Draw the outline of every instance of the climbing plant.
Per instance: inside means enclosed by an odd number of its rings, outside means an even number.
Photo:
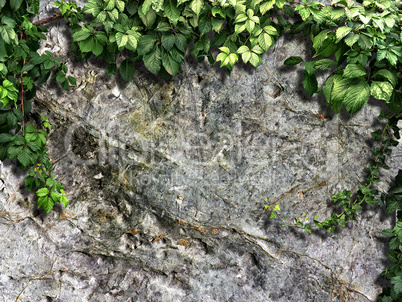
[[[332,198],[343,210],[322,222],[316,217],[312,220],[314,225],[331,232],[338,226],[345,226],[348,220],[355,220],[355,212],[361,209],[364,202],[369,204],[382,203],[389,214],[397,212],[397,223],[393,230],[384,230],[383,234],[391,238],[389,242],[391,252],[387,255],[394,264],[384,270],[383,277],[391,281],[393,287],[385,289],[378,301],[400,301],[402,296],[402,254],[400,249],[402,238],[402,171],[397,175],[394,186],[386,193],[379,194],[372,186],[380,180],[380,168],[388,168],[385,160],[399,139],[398,123],[402,110],[402,14],[400,0],[333,0],[331,5],[305,0],[299,2],[280,0],[147,0],[143,1],[103,0],[88,0],[82,9],[73,1],[55,1],[58,12],[51,17],[33,22],[32,18],[39,14],[39,0],[0,0],[0,160],[10,159],[27,172],[25,183],[29,190],[35,190],[38,200],[38,207],[49,213],[56,203],[69,204],[64,189],[51,171],[52,165],[47,153],[46,141],[51,126],[44,116],[36,120],[27,118],[32,112],[31,102],[39,85],[53,80],[66,90],[77,83],[62,60],[49,51],[39,54],[40,42],[46,38],[44,25],[58,19],[65,18],[72,34],[72,50],[80,60],[95,56],[107,62],[107,73],[112,76],[118,72],[127,83],[133,79],[135,72],[134,62],[142,62],[150,72],[166,77],[172,77],[178,73],[188,51],[200,62],[206,59],[212,64],[217,63],[226,68],[229,74],[239,60],[257,67],[262,61],[262,57],[282,34],[302,34],[311,40],[311,58],[305,61],[300,57],[290,57],[283,64],[290,65],[302,64],[304,68],[303,87],[311,95],[323,92],[328,106],[337,114],[344,106],[351,115],[360,110],[371,97],[384,101],[389,110],[378,117],[387,121],[384,128],[371,133],[380,146],[373,150],[374,159],[368,169],[367,177],[355,194],[345,189]],[[326,69],[330,75],[321,88],[318,84],[316,73]],[[296,218],[294,225],[311,232],[311,227],[305,218]],[[271,217],[275,217],[281,208],[277,205],[271,212]],[[117,60],[118,55],[123,56],[123,60]]]

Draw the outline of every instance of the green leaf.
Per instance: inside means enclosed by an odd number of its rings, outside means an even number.
[[[76,79],[74,77],[70,76],[68,76],[68,81],[69,81],[71,85],[76,85]]]
[[[321,47],[322,43],[327,39],[328,35],[331,31],[328,29],[321,31],[315,38],[314,36],[313,44],[313,48],[317,50]]]
[[[266,52],[268,51],[270,47],[273,43],[274,42],[272,38],[269,34],[265,33],[261,33],[258,37],[258,42],[262,49]]]
[[[46,188],[42,188],[36,191],[36,195],[40,197],[47,196],[49,194],[49,190]]]
[[[399,170],[397,176],[395,178],[395,183],[393,187],[389,189],[388,193],[391,194],[401,194],[402,192],[402,170]]]
[[[181,34],[176,34],[175,37],[175,44],[179,50],[185,52],[187,48],[187,42],[185,36]]]
[[[144,55],[151,51],[154,47],[157,40],[156,36],[152,35],[144,35],[143,37],[142,35],[138,43],[138,47],[137,51],[139,55]]]
[[[155,48],[143,57],[144,63],[148,70],[157,75],[160,70],[161,66],[161,52],[159,47],[155,47]]]
[[[334,60],[328,59],[322,59],[317,61],[316,60],[314,67],[317,70],[324,70],[329,68],[337,64],[336,63]]]
[[[27,148],[23,148],[20,153],[19,153],[17,157],[18,161],[22,164],[23,167],[27,167],[31,164],[32,160],[31,155],[30,157],[30,152]]]
[[[173,76],[174,76],[178,73],[180,65],[179,63],[175,61],[169,53],[163,52],[162,57],[162,64],[166,71]]]
[[[314,93],[318,92],[318,83],[315,74],[309,74],[306,70],[304,73],[303,81],[302,83],[304,88],[311,97]]]
[[[64,207],[66,207],[68,206],[68,200],[66,196],[62,195],[60,197],[60,201],[58,201],[64,205]]]
[[[43,207],[44,211],[47,213],[49,213],[52,209],[54,205],[54,203],[51,197],[47,196],[43,196],[38,199],[37,208]]]
[[[126,35],[120,32],[119,32],[117,33],[116,34],[116,41],[117,45],[119,48],[123,48],[127,44],[128,40],[128,35]]]
[[[377,81],[372,81],[371,86],[371,95],[374,97],[378,99],[383,99],[387,101],[389,101],[393,92],[393,88],[391,84],[392,83],[387,82]]]
[[[341,39],[348,35],[351,31],[353,29],[347,26],[343,26],[343,27],[338,28],[336,32],[336,43],[339,43]]]
[[[351,114],[353,114],[360,110],[368,101],[370,96],[370,87],[365,80],[361,80],[350,85],[346,92],[346,94],[343,102],[344,102],[347,111]]]
[[[81,31],[75,32],[72,36],[74,41],[77,42],[82,41],[87,39],[91,34],[89,31],[79,30]]]
[[[288,58],[284,61],[284,65],[291,66],[296,65],[304,61],[303,60],[301,57],[297,56],[292,56]]]
[[[79,45],[80,49],[83,53],[87,52],[91,52],[93,49],[95,45],[94,39],[91,37],[86,40],[79,42]],[[47,62],[52,62],[54,66],[54,62],[50,61]]]
[[[353,80],[341,77],[342,76],[335,76],[333,86],[331,92],[330,104],[332,109],[335,113],[339,113],[342,107],[343,102],[346,92],[349,87],[353,82]]]
[[[272,8],[275,3],[275,0],[269,0],[267,1],[263,1],[265,2],[260,5],[260,13],[263,15]]]
[[[391,278],[391,282],[394,286],[393,288],[397,295],[400,295],[398,294],[402,293],[402,275],[399,275]]]
[[[346,78],[356,78],[368,75],[364,67],[359,64],[348,64],[344,70],[343,72],[343,76]]]
[[[191,5],[190,3],[190,8],[195,12],[197,16],[199,15],[204,5],[204,1],[202,0],[192,0]]]
[[[125,59],[121,64],[119,69],[121,77],[127,82],[130,82],[133,78],[135,73],[135,69],[134,65],[129,59]]]
[[[164,10],[167,16],[172,22],[174,24],[176,24],[178,22],[180,15],[181,11],[180,10],[177,6],[177,4],[176,0],[166,0],[164,3]]]
[[[374,74],[375,79],[376,78],[385,79],[389,81],[393,87],[395,87],[397,83],[398,79],[396,73],[386,69],[382,69],[378,71]]]
[[[10,142],[13,137],[13,135],[5,133],[1,133],[0,136],[0,144],[4,144]]]
[[[161,42],[162,42],[162,46],[168,51],[174,46],[175,42],[175,36],[173,34],[169,33],[162,35]]]
[[[10,6],[13,11],[17,11],[20,7],[23,1],[24,0],[10,0]]]
[[[336,52],[336,50],[340,47],[335,43],[334,43],[333,39],[325,39],[321,45],[321,46],[317,51],[316,56],[325,57],[327,57]]]
[[[353,33],[349,33],[344,40],[346,44],[350,47],[352,47],[359,39],[359,35]]]

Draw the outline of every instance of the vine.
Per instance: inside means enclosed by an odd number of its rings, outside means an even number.
[[[357,113],[372,97],[385,101],[390,113],[381,113],[379,119],[387,119],[385,127],[371,134],[381,147],[373,149],[374,160],[370,163],[366,179],[355,194],[345,189],[332,198],[342,209],[339,214],[333,213],[330,218],[320,222],[316,216],[312,224],[331,233],[338,226],[345,226],[348,220],[355,220],[355,212],[361,209],[363,203],[372,204],[381,202],[389,214],[396,213],[397,221],[393,230],[384,230],[382,234],[391,238],[389,242],[391,252],[387,255],[394,264],[384,270],[383,277],[391,281],[393,288],[385,288],[377,301],[400,301],[402,297],[402,255],[401,251],[402,231],[402,171],[396,177],[394,186],[386,193],[380,193],[372,187],[380,180],[380,168],[388,169],[385,160],[399,139],[398,122],[401,118],[402,104],[402,14],[400,1],[394,0],[333,0],[331,5],[305,0],[300,3],[282,0],[152,0],[138,1],[108,0],[89,0],[82,9],[73,1],[55,1],[59,11],[51,17],[34,22],[29,21],[39,13],[39,0],[0,0],[0,160],[11,159],[26,173],[25,184],[29,190],[36,190],[38,206],[49,212],[56,203],[69,204],[64,189],[51,171],[52,165],[46,149],[48,131],[52,128],[44,116],[36,124],[27,118],[32,109],[31,100],[36,96],[36,87],[50,80],[58,82],[64,90],[77,83],[75,78],[68,75],[68,67],[48,50],[39,56],[40,40],[46,40],[44,25],[58,19],[65,18],[72,32],[72,49],[79,59],[87,59],[94,55],[108,63],[107,72],[110,76],[118,73],[127,83],[133,79],[135,72],[134,62],[143,62],[148,70],[164,77],[171,77],[177,74],[188,50],[200,62],[206,59],[212,64],[218,63],[230,72],[239,60],[257,67],[262,61],[262,57],[285,31],[294,34],[302,33],[312,41],[312,59],[306,62],[300,57],[289,57],[284,65],[304,64],[303,88],[311,95],[323,92],[328,106],[337,114],[344,107],[351,114]],[[318,85],[316,73],[327,69],[330,74],[321,89]],[[296,218],[294,225],[310,232],[311,227],[306,218]],[[271,217],[277,217],[281,207],[277,204],[271,212]],[[121,53],[125,59],[119,64],[116,57]],[[219,51],[215,57],[212,49]]]

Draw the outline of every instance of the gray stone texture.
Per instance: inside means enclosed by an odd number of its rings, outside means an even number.
[[[296,217],[317,215],[324,220],[337,208],[331,203],[331,196],[343,189],[355,190],[364,176],[371,154],[370,132],[379,127],[376,117],[383,105],[373,101],[352,118],[345,111],[336,117],[327,109],[322,96],[307,97],[302,88],[300,67],[283,67],[283,60],[292,55],[308,56],[308,43],[303,36],[281,37],[257,69],[239,64],[228,78],[223,70],[205,63],[196,63],[189,56],[176,79],[168,80],[153,76],[139,64],[133,81],[127,84],[118,77],[107,77],[104,64],[93,58],[86,62],[78,62],[69,51],[69,36],[63,20],[50,25],[48,39],[41,51],[50,50],[62,57],[78,84],[65,93],[53,83],[41,88],[34,104],[35,113],[47,115],[53,126],[48,142],[55,173],[68,193],[70,204],[65,210],[58,206],[48,216],[35,208],[36,197],[23,189],[24,174],[9,162],[0,163],[0,301],[132,301],[375,301],[383,283],[379,276],[386,263],[386,245],[380,231],[392,223],[379,206],[370,207],[358,213],[358,220],[331,234],[316,230],[310,235],[296,228],[282,227],[279,219],[270,219],[264,204],[279,204],[289,223]],[[397,149],[379,189],[385,191],[400,166]],[[42,16],[48,16],[51,5],[42,2]]]

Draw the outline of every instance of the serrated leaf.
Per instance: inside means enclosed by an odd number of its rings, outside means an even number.
[[[5,133],[1,133],[0,136],[0,144],[4,144],[10,142],[13,137],[13,135]]]
[[[376,98],[378,99],[382,99],[388,101],[389,101],[393,92],[393,87],[390,82],[376,81],[372,81],[371,86],[371,95]]]
[[[365,80],[361,80],[350,85],[346,92],[345,97],[343,102],[345,105],[347,111],[351,114],[353,114],[360,110],[368,101],[370,97],[370,87]]]
[[[343,26],[343,27],[338,28],[336,32],[336,43],[339,43],[341,39],[348,35],[351,31],[353,29],[347,26]]]
[[[162,45],[165,49],[169,51],[174,45],[175,43],[175,36],[173,34],[169,33],[165,34],[163,34],[161,39]]]
[[[398,275],[391,278],[391,282],[394,286],[393,285],[393,289],[396,293],[398,296],[401,292],[402,294],[402,275]]]
[[[52,199],[48,196],[43,196],[38,199],[37,208],[43,207],[44,211],[47,213],[48,213],[53,209],[54,203]]]
[[[145,55],[144,55],[143,59],[144,63],[148,70],[157,75],[160,70],[161,66],[161,52],[159,47],[155,47],[154,49]]]
[[[164,3],[164,10],[167,16],[172,22],[174,24],[176,24],[178,22],[180,15],[180,10],[177,6],[177,4],[176,0],[166,0]]]
[[[373,44],[373,40],[371,39],[367,36],[363,34],[362,34],[360,35],[359,36],[358,43],[362,50],[367,50],[371,48]]]
[[[138,54],[143,56],[144,55],[150,52],[154,47],[157,40],[157,39],[155,36],[151,35],[144,35],[143,37],[142,35],[138,43],[138,47],[137,50]]]
[[[61,197],[60,195],[60,204],[61,202],[64,206],[65,207],[69,206],[68,205],[68,200],[66,196],[62,195]]]
[[[284,65],[291,66],[296,65],[304,61],[303,60],[301,57],[297,56],[292,56],[288,58],[284,61]]]
[[[204,5],[204,1],[202,0],[192,0],[192,2],[190,4],[190,8],[195,12],[197,16],[199,15]]]
[[[327,39],[328,35],[331,31],[328,29],[321,31],[318,35],[314,37],[313,44],[313,48],[317,50],[321,47],[322,43]]]
[[[166,71],[173,76],[174,76],[178,73],[180,66],[180,64],[174,60],[170,54],[165,52],[163,52],[162,57],[162,64]]]
[[[368,75],[364,67],[359,64],[348,64],[345,68],[343,72],[343,76],[346,78],[356,78]]]
[[[187,48],[187,42],[185,36],[181,34],[176,34],[175,37],[175,44],[179,50],[185,52]]]
[[[24,0],[10,0],[10,6],[13,11],[17,11],[20,7],[23,1]]]
[[[315,75],[314,74],[310,74],[306,71],[305,70],[302,83],[304,88],[307,92],[311,96],[318,91],[318,83]]]
[[[47,196],[49,194],[49,190],[46,188],[42,188],[36,191],[36,195],[40,197]]]
[[[352,47],[359,39],[359,35],[353,33],[349,33],[344,40],[345,43],[350,47]]]
[[[94,44],[94,39],[91,37],[87,38],[89,39],[79,42],[79,45],[81,52],[85,53],[86,52],[91,52],[93,50],[95,43]],[[54,62],[52,61],[47,61],[53,63],[53,64],[52,68],[54,66]],[[50,69],[49,67],[48,69]]]
[[[378,71],[374,74],[375,79],[376,78],[382,78],[388,80],[394,88],[396,85],[398,80],[397,75],[393,72],[389,70],[385,69],[382,69]]]
[[[275,0],[270,0],[266,1],[260,5],[260,13],[263,15],[272,8],[275,3]]]
[[[354,81],[351,79],[344,78],[339,76],[335,76],[334,79],[333,88],[332,86],[330,102],[331,108],[335,113],[339,113],[342,107],[343,102],[346,92],[349,87]]]
[[[328,38],[326,39],[325,39],[321,45],[321,46],[317,51],[316,56],[327,57],[336,52],[339,47],[339,45],[335,43],[334,42],[332,38]]]
[[[125,59],[121,64],[119,70],[121,76],[126,82],[130,82],[133,78],[135,73],[135,69],[134,65],[129,59]]]
[[[273,39],[272,38],[269,34],[265,33],[261,33],[258,37],[258,42],[262,49],[266,52],[268,51],[270,47],[273,43]]]
[[[328,59],[322,59],[317,61],[316,60],[314,67],[317,70],[324,70],[329,68],[337,64],[336,63],[334,60]]]

